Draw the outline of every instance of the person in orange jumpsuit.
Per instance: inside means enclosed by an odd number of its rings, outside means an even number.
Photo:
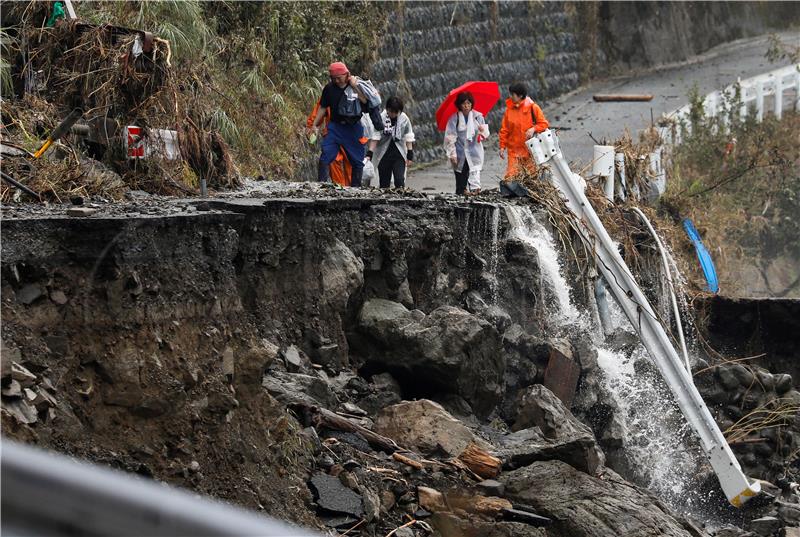
[[[527,89],[524,84],[517,82],[509,85],[510,98],[506,100],[506,109],[499,134],[500,157],[505,159],[507,152],[508,162],[504,180],[507,180],[523,168],[533,173],[536,168],[525,143],[527,139],[549,128],[549,124],[541,109],[527,94]]]
[[[351,166],[344,151],[341,147],[335,159],[330,165],[330,175],[333,182],[343,186],[349,186],[351,178]],[[310,131],[320,106],[320,101],[318,100],[313,110],[307,119],[306,126]],[[324,121],[320,134],[324,137],[327,133],[327,124],[330,119],[330,110],[328,110],[326,119]]]

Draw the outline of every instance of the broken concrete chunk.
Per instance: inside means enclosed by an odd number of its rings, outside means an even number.
[[[316,473],[308,483],[314,494],[317,505],[321,508],[331,512],[344,514],[359,518],[364,514],[361,497],[356,493],[342,484],[342,482],[336,477],[321,473]]]

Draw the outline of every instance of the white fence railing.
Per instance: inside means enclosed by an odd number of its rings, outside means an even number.
[[[785,110],[800,110],[800,64],[794,64],[735,83],[722,90],[717,90],[706,95],[703,101],[704,112],[707,117],[715,117],[721,112],[727,112],[726,103],[731,103],[738,84],[741,99],[740,114],[744,118],[752,109],[758,122],[770,113],[780,120]],[[673,124],[659,127],[659,133],[666,144],[680,143],[683,131],[691,132],[690,116],[691,104],[688,104],[670,113],[663,116]],[[724,122],[728,116],[724,114],[719,118]],[[682,128],[674,128],[678,124]]]

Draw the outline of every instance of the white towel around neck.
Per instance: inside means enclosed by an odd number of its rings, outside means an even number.
[[[457,130],[462,131],[466,130],[465,136],[467,141],[471,141],[474,139],[476,130],[476,123],[474,117],[474,112],[471,110],[468,114],[467,120],[465,124],[462,112],[458,112]]]

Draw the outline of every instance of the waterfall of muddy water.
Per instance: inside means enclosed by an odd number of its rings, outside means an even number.
[[[509,237],[519,240],[530,246],[537,252],[540,268],[540,272],[543,282],[542,288],[552,293],[553,313],[558,325],[568,325],[579,323],[588,325],[588,321],[580,313],[572,301],[569,293],[570,287],[563,275],[555,242],[549,231],[536,218],[528,206],[509,205],[506,209],[511,226]]]
[[[593,325],[590,315],[581,315],[569,296],[570,287],[565,279],[554,239],[527,206],[507,206],[507,212],[511,228],[509,237],[525,242],[535,249],[539,259],[544,288],[552,290],[555,323],[562,326],[578,324],[592,334],[598,354],[598,363],[603,370],[607,389],[619,408],[615,420],[621,429],[624,461],[619,461],[629,479],[655,493],[677,511],[707,518],[703,508],[706,498],[698,488],[696,482],[704,461],[696,436],[682,415],[674,399],[644,347],[639,343],[630,356],[606,348],[601,328]],[[610,320],[614,331],[624,330],[634,332],[627,318],[608,289]]]
[[[497,303],[498,289],[497,272],[499,255],[498,238],[500,215],[500,211],[498,206],[494,206],[492,213],[491,230],[492,239],[491,250],[490,272],[492,277],[490,283],[491,303],[496,306]]]

